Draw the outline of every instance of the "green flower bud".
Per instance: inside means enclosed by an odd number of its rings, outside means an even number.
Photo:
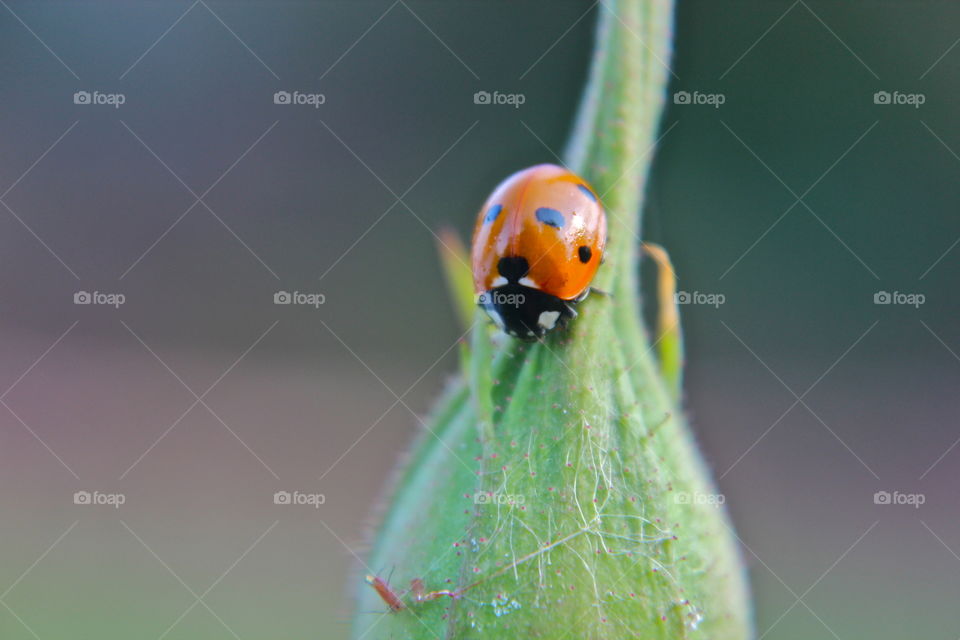
[[[478,312],[469,350],[464,349],[464,376],[446,392],[400,477],[366,565],[388,571],[358,584],[359,600],[353,633],[354,639],[507,638],[587,639],[611,638],[744,640],[752,635],[745,579],[722,499],[710,481],[676,399],[677,362],[657,364],[636,303],[641,193],[657,131],[667,76],[673,8],[669,0],[611,0],[600,4],[596,57],[567,157],[569,167],[592,182],[607,211],[610,227],[607,259],[593,285],[608,295],[590,295],[569,327],[532,344],[499,339]],[[681,352],[678,344],[660,354]],[[668,339],[680,340],[673,326]]]

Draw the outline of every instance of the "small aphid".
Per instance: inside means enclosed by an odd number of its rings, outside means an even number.
[[[419,578],[411,579],[411,592],[414,596],[415,602],[424,602],[433,600],[446,596],[456,599],[462,594],[457,590],[440,590],[429,592],[425,592],[425,588],[423,580]]]
[[[407,608],[400,595],[389,585],[387,581],[377,576],[367,575],[365,581],[376,590],[378,594],[393,612],[397,612]],[[421,603],[435,600],[444,596],[455,598],[460,597],[461,592],[457,590],[441,590],[426,592],[422,578],[414,578],[411,582],[410,592],[413,596],[414,602]]]
[[[389,585],[386,581],[377,576],[367,575],[365,579],[367,583],[375,589],[380,597],[388,606],[393,611],[400,611],[406,608],[400,597]]]

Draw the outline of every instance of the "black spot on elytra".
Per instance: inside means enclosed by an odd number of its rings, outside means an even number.
[[[589,246],[583,245],[578,248],[578,254],[579,260],[583,263],[588,263],[592,257],[592,252]]]
[[[554,209],[546,207],[541,207],[536,210],[536,218],[542,223],[557,228],[561,228],[565,222],[562,213]]]

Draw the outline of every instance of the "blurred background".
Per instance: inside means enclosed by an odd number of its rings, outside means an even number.
[[[564,143],[586,73],[598,5],[587,2],[6,2],[0,10],[0,525],[0,635],[4,640],[72,638],[344,638],[372,515],[423,416],[455,369],[459,329],[444,289],[433,234],[449,225],[466,238],[476,210],[496,181],[520,167],[555,160]],[[670,93],[648,195],[644,234],[670,251],[689,304],[682,309],[688,352],[685,404],[736,523],[756,596],[757,632],[767,638],[955,638],[960,624],[960,520],[958,516],[960,335],[956,286],[960,265],[959,7],[949,2],[680,1]],[[522,96],[521,105],[474,102],[479,91]]]

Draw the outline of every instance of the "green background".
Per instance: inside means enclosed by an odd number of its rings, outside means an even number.
[[[497,180],[520,167],[554,160],[564,143],[587,67],[597,8],[583,2],[408,2],[228,3],[10,2],[0,18],[0,257],[0,496],[0,638],[337,638],[345,635],[372,517],[422,416],[456,369],[457,322],[444,290],[432,233],[449,226],[466,238],[478,207]],[[960,588],[957,425],[960,329],[956,321],[960,226],[957,7],[949,2],[757,2],[691,0],[679,3],[671,90],[724,95],[723,106],[669,104],[648,195],[644,234],[671,251],[682,291],[723,294],[723,306],[683,306],[688,358],[686,405],[741,536],[756,598],[758,632],[768,638],[955,638]],[[71,304],[77,290],[125,293],[121,309]],[[75,490],[124,493],[120,509],[72,504]],[[324,293],[321,308],[272,305],[277,290]],[[72,103],[79,90],[124,93],[120,109]],[[321,108],[273,104],[278,90],[325,94]],[[325,494],[321,508],[273,504],[274,491]],[[473,104],[480,90],[524,94],[520,108]],[[924,94],[922,107],[874,104],[876,91]],[[873,304],[878,291],[924,294],[922,307]],[[874,504],[877,490],[925,496],[921,507]]]

